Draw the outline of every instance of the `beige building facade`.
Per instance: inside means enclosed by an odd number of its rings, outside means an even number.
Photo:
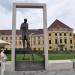
[[[60,21],[56,19],[48,28],[48,36],[49,46],[49,50],[52,50],[50,51],[55,50],[75,50],[75,39],[73,31],[73,29],[68,26]],[[30,30],[29,31],[29,39],[30,45],[33,50],[43,50],[44,48],[44,40],[43,33],[43,29],[38,29],[34,30],[36,29],[32,29]],[[6,46],[5,48],[9,50],[11,50],[12,41],[12,30],[0,30],[0,39],[4,40],[10,43],[11,43],[11,44]],[[16,44],[16,48],[23,48],[21,36],[21,31],[20,30],[16,30],[16,42],[15,42]]]
[[[74,50],[75,48],[75,33],[73,34],[74,42]]]

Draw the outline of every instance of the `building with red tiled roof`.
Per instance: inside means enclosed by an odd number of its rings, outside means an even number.
[[[48,41],[49,45],[49,50],[75,50],[74,45],[74,38],[73,29],[67,25],[60,21],[56,19],[48,28],[48,35],[49,43]],[[29,29],[29,35],[30,39],[29,37],[30,44],[33,50],[43,50],[44,44],[43,29]],[[12,43],[11,38],[12,40],[12,35],[11,37],[12,33],[12,30],[0,30],[0,36],[1,34],[0,39],[1,39],[6,41]],[[22,46],[21,31],[20,30],[16,30],[16,48],[21,48],[24,46]],[[11,45],[9,48],[7,45],[6,49],[7,48],[11,49]]]

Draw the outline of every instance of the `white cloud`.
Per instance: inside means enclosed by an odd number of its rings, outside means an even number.
[[[21,9],[24,10],[24,11],[20,12],[21,11],[17,11],[17,25],[20,25],[23,21],[24,18],[27,18],[28,20],[29,28],[33,28],[31,29],[38,28],[43,28],[43,20],[42,22],[43,19],[42,10],[31,9],[27,9],[30,11],[26,12],[25,12],[25,9]]]
[[[74,33],[75,31],[75,24],[74,26],[75,22],[74,23],[75,17],[74,15],[75,11],[75,1],[73,0],[63,0],[65,1],[60,1],[56,3],[55,2],[52,6],[51,4],[51,8],[48,2],[48,25],[49,25],[56,19],[58,19],[63,22],[69,26],[74,28]]]
[[[74,32],[75,30],[75,24],[74,26],[75,22],[75,0],[62,0],[64,1],[58,0],[14,0],[17,2],[33,3],[46,3],[47,5],[47,12],[48,22],[48,26],[56,19],[58,19],[71,27],[74,28]],[[41,17],[42,13],[40,10],[34,10],[34,11],[29,9],[28,11],[28,9],[24,10],[23,9],[18,11],[17,12],[17,28],[19,28],[21,23],[26,16],[28,19],[28,21],[30,28],[37,28],[44,26],[42,24],[42,15]],[[1,20],[0,25],[0,29],[3,28],[11,28],[12,23],[11,22],[12,17],[11,14],[11,9],[10,11],[12,3],[14,1],[10,0],[5,0],[5,2],[4,2],[0,0],[0,20],[1,18],[0,22]],[[36,26],[37,24],[37,27]]]
[[[1,15],[0,20],[0,29],[8,29],[12,28],[12,20],[11,13],[5,13],[7,14],[0,13],[0,17]]]

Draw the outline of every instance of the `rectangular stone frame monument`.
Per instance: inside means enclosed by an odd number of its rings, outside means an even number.
[[[48,68],[48,38],[47,25],[47,15],[46,4],[44,3],[15,3],[14,1],[13,6],[13,7],[12,11],[13,9],[12,14],[12,56],[11,54],[12,60],[12,70],[15,71],[15,48],[16,34],[16,8],[38,8],[43,9],[43,22],[44,36],[44,48],[45,62],[45,70],[49,69]]]

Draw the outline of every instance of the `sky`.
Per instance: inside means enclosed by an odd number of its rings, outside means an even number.
[[[12,6],[13,2],[17,2],[32,3],[46,3],[47,7],[47,26],[49,26],[57,19],[64,23],[70,27],[74,29],[74,33],[75,31],[75,0],[0,0],[0,29],[12,29]],[[43,28],[43,20],[42,9],[37,9],[23,8],[22,9],[18,8],[17,10],[16,8],[16,29],[19,29],[21,24],[22,23],[24,18],[27,18],[28,20],[29,27],[30,29],[34,29]]]

